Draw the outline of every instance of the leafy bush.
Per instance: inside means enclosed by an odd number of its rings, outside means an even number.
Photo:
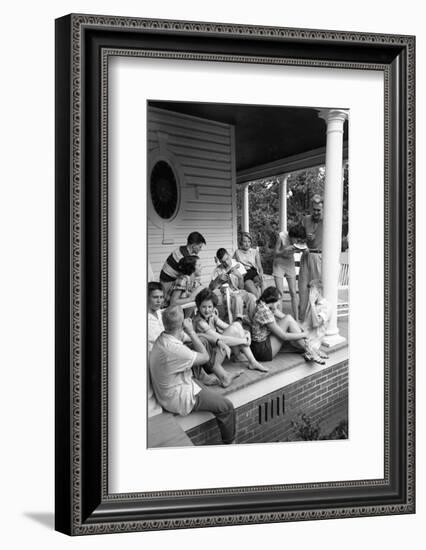
[[[332,431],[327,434],[322,433],[323,429],[321,426],[321,422],[313,422],[309,416],[303,413],[298,415],[298,420],[293,420],[291,423],[294,433],[294,437],[293,439],[306,441],[321,440],[329,440],[348,439],[348,423],[346,419],[341,420],[337,426]]]

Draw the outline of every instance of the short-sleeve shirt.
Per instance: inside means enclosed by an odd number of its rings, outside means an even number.
[[[179,274],[178,265],[180,260],[184,257],[191,255],[186,245],[184,245],[174,250],[167,258],[163,265],[162,269],[160,273],[160,281],[165,283],[174,281],[178,278]]]
[[[181,291],[180,298],[185,298],[189,297],[193,290],[200,284],[198,280],[192,278],[188,275],[180,275],[176,280],[169,288],[166,293],[164,301],[167,306],[169,304],[174,291]]]
[[[215,280],[219,275],[226,274],[228,270],[220,264],[214,270],[212,275],[211,280]],[[230,274],[230,286],[231,290],[239,290],[239,283],[237,275]],[[246,269],[241,264],[237,271],[243,276],[246,274]],[[235,267],[238,263],[235,259],[231,259],[231,267]]]
[[[283,266],[291,271],[293,270],[295,265],[294,256],[294,252],[295,251],[291,250],[286,253],[285,252],[285,256],[275,256],[273,262],[275,265],[279,265]],[[287,247],[291,245],[290,238],[287,231],[281,231],[278,237],[281,243],[281,248]]]
[[[216,323],[216,317],[212,316],[207,320],[202,317],[198,312],[193,319],[193,325],[195,332],[199,334],[203,334],[207,332],[211,329],[215,331],[217,330]]]
[[[275,318],[271,310],[267,306],[263,301],[259,301],[256,307],[252,320],[251,333],[252,337],[252,341],[258,342],[262,342],[266,340],[271,333],[270,329],[266,325],[272,322],[275,322]]]
[[[281,248],[290,247],[291,243],[289,235],[287,231],[284,230],[279,233],[279,238],[281,242]],[[294,250],[290,250],[285,253],[285,256],[282,256],[283,260],[285,258],[294,259]]]
[[[160,335],[164,330],[162,319],[158,312],[154,313],[148,312],[148,352],[150,352],[155,342]]]
[[[191,370],[197,354],[186,346],[178,339],[170,334],[163,332],[156,341],[151,352],[149,360],[152,385],[158,401],[162,407],[170,412],[182,415],[186,415],[191,412],[195,404],[196,396],[202,389],[195,383]]]
[[[246,270],[253,268],[257,269],[256,258],[256,249],[250,248],[247,250],[237,249],[234,254],[234,257],[236,261],[243,265]]]

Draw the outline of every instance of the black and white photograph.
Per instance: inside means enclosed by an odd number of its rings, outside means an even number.
[[[348,406],[350,304],[349,299],[349,225],[350,167],[348,158],[350,110],[342,106],[320,107],[148,100],[147,105],[147,378],[147,444],[148,448],[259,443],[278,443],[346,439],[350,437]]]

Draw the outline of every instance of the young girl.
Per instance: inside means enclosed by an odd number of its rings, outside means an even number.
[[[297,344],[300,349],[305,351],[304,357],[308,360],[314,360],[309,352],[309,348],[305,339],[309,336],[308,332],[302,331],[298,324],[291,315],[286,315],[281,312],[278,307],[280,299],[278,291],[275,287],[268,287],[262,294],[257,303],[256,309],[252,321],[252,338],[251,349],[255,358],[261,361],[271,361],[277,354],[280,350],[284,342],[289,341]]]
[[[263,269],[259,252],[254,248],[251,247],[252,243],[252,239],[249,233],[243,231],[240,238],[239,248],[234,252],[234,259],[241,264],[245,268],[246,272],[244,276],[244,287],[246,291],[254,294],[257,299],[260,294],[259,285],[262,289],[263,281]]]
[[[201,274],[201,262],[199,256],[185,256],[179,261],[178,266],[179,276],[170,288],[165,300],[167,305],[183,305],[194,301],[197,294],[201,291],[203,287],[198,280]]]
[[[303,325],[304,329],[309,332],[309,340],[310,350],[315,362],[325,365],[325,360],[329,356],[320,350],[321,344],[326,333],[330,315],[330,308],[329,304],[322,295],[323,289],[322,284],[320,280],[312,280],[309,284],[309,300],[305,315],[305,319]]]
[[[208,289],[204,289],[196,296],[197,313],[193,320],[193,325],[196,332],[206,338],[209,343],[213,344],[229,358],[231,352],[237,357],[241,352],[248,360],[248,368],[266,373],[269,369],[258,362],[255,358],[250,348],[250,334],[244,330],[241,323],[237,321],[229,325],[220,319],[216,310],[217,302],[217,298],[215,294]],[[219,359],[215,363],[213,370],[216,375],[219,370],[218,378],[222,383],[223,374],[218,364]],[[225,382],[226,384],[228,374],[222,368],[225,373]]]
[[[306,249],[306,231],[302,225],[295,225],[289,228],[289,232],[281,231],[278,235],[274,251],[273,270],[275,285],[282,297],[284,292],[283,282],[283,278],[286,277],[292,306],[293,318],[298,322],[299,316],[298,311],[299,307],[299,303],[296,285],[296,277],[294,253]]]

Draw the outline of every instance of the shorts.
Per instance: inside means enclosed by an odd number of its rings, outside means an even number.
[[[281,277],[296,278],[296,274],[294,258],[276,258],[273,262],[273,270],[272,275],[275,277]]]
[[[249,268],[244,276],[244,281],[252,280],[252,281],[259,277],[258,271],[253,267],[252,267],[250,268]]]
[[[269,335],[266,340],[260,342],[252,341],[250,347],[256,360],[261,361],[271,361],[273,358],[272,354],[272,350]]]

